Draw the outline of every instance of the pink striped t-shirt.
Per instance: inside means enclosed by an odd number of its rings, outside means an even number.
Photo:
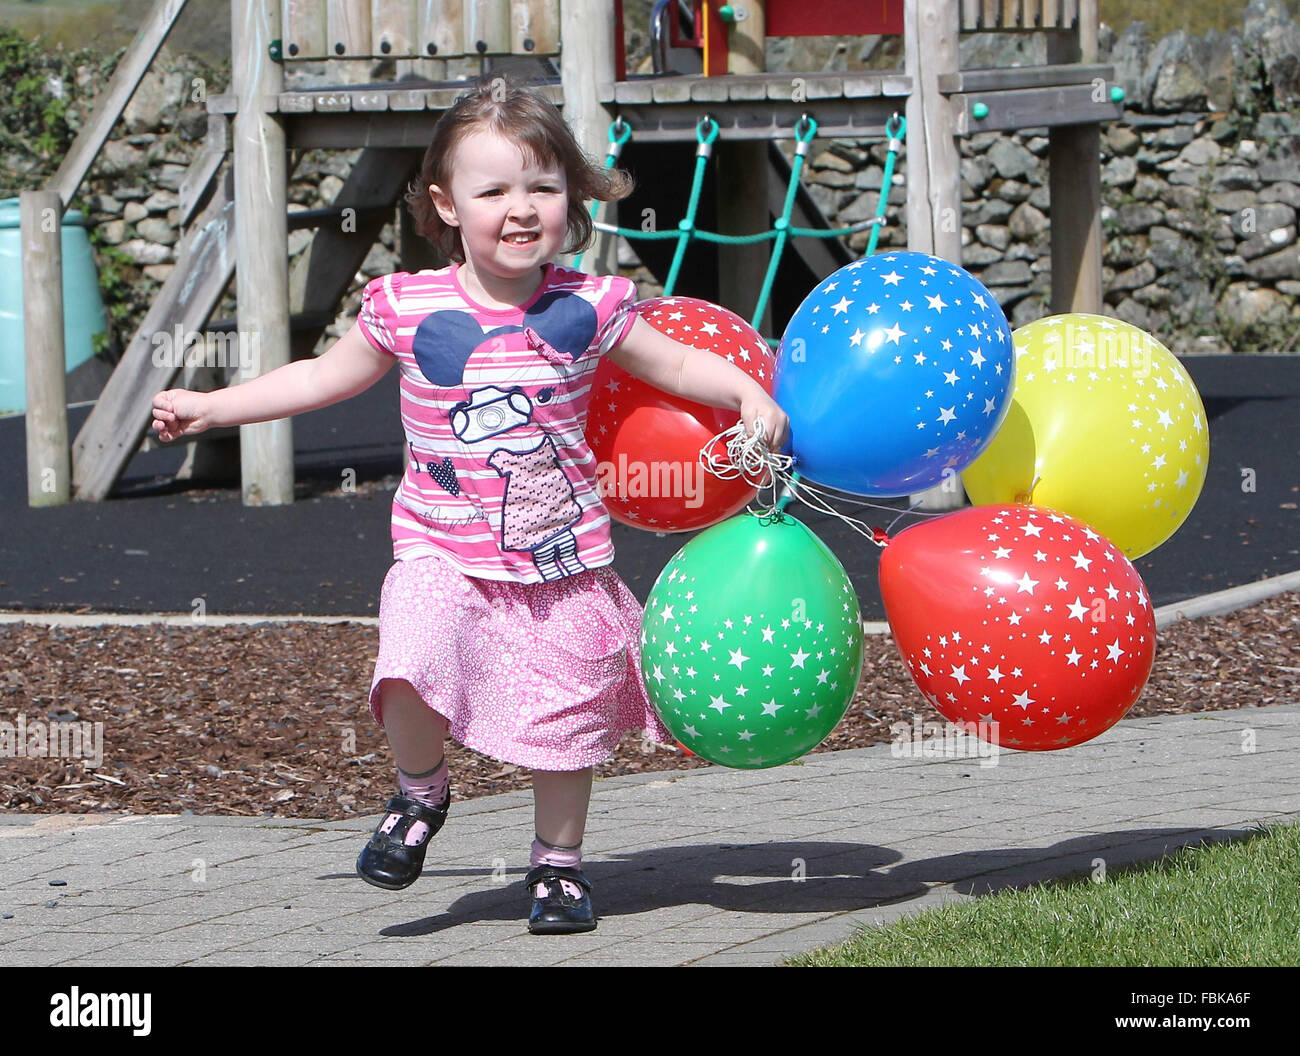
[[[392,536],[397,561],[440,555],[470,577],[531,583],[561,578],[613,562],[609,516],[599,496],[596,462],[584,435],[590,389],[599,358],[623,339],[633,323],[634,283],[618,276],[592,276],[548,263],[541,287],[519,308],[493,309],[476,304],[457,280],[458,265],[435,271],[393,274],[373,280],[365,288],[358,323],[372,345],[399,358],[401,411],[410,459],[393,503]]]

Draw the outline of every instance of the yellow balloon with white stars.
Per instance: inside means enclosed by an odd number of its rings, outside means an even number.
[[[1012,403],[1004,423],[986,450],[961,475],[974,505],[1027,502],[1061,511],[1084,521],[1121,548],[1131,560],[1153,550],[1170,537],[1186,519],[1202,490],[1208,467],[1209,447],[1208,427],[1203,402],[1184,366],[1158,340],[1131,324],[1103,316],[1076,313],[1043,318],[1014,331],[1015,383]]]

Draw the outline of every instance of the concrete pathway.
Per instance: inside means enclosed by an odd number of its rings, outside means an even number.
[[[886,922],[930,906],[1044,879],[1152,860],[1183,845],[1244,835],[1263,821],[1300,819],[1300,705],[1125,721],[1092,742],[1062,753],[1004,753],[981,761],[973,744],[955,744],[968,757],[906,758],[890,745],[817,755],[768,771],[708,770],[607,779],[596,784],[586,843],[600,926],[587,936],[534,937],[525,930],[527,898],[520,883],[532,834],[532,793],[511,793],[458,803],[430,851],[423,877],[408,891],[392,895],[362,883],[352,869],[376,817],[337,822],[221,817],[53,815],[0,817],[0,914],[0,965],[687,965],[771,965],[788,955],[847,939],[858,925]]]

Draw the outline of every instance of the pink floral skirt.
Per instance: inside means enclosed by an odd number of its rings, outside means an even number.
[[[461,744],[498,760],[539,770],[572,771],[595,765],[610,757],[625,732],[644,730],[650,739],[671,743],[671,736],[655,715],[642,682],[640,656],[642,606],[609,565],[536,585],[471,578],[437,556],[395,561],[383,584],[379,617],[380,646],[369,697],[370,714],[381,724],[380,684],[386,679],[406,680],[430,707],[448,719],[450,735]]]

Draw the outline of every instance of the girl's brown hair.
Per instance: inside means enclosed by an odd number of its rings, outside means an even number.
[[[480,77],[438,121],[417,178],[410,185],[405,196],[419,233],[431,241],[444,256],[459,263],[465,261],[459,228],[445,224],[435,208],[429,194],[430,184],[449,189],[454,150],[469,133],[489,129],[518,144],[526,157],[542,166],[556,165],[564,171],[567,180],[569,241],[562,251],[569,254],[587,249],[595,234],[587,200],[616,201],[630,194],[633,181],[623,170],[598,168],[583,152],[555,106],[540,95],[501,75]]]

